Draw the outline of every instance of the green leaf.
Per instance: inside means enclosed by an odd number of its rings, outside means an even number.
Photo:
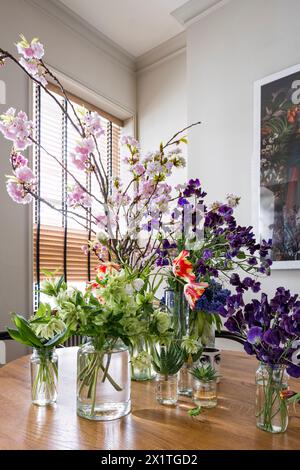
[[[62,275],[58,281],[56,286],[57,292],[58,294],[60,290],[61,289],[64,282],[64,275]]]
[[[43,347],[53,347],[63,342],[67,339],[68,329],[65,329],[63,332],[59,333],[56,335],[51,339],[44,344]]]
[[[12,328],[7,328],[7,330],[12,339],[16,341],[31,347],[35,347],[34,346],[30,341],[28,341],[21,336],[18,330],[10,329]]]
[[[202,409],[199,405],[198,407],[188,410],[188,414],[193,417],[196,416],[197,416],[202,413]]]
[[[14,314],[12,318],[21,336],[25,339],[31,342],[34,346],[39,347],[43,347],[43,345],[39,338],[37,337],[31,328],[29,324],[25,318],[19,315],[15,314]]]

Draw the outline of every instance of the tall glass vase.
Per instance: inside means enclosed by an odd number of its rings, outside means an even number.
[[[131,404],[130,393],[131,389],[130,366],[130,358],[128,349],[121,341],[115,342],[113,346],[98,349],[96,340],[91,340],[87,343],[79,348],[77,359],[77,414],[81,417],[91,420],[107,421],[119,418],[129,413],[131,409]]]
[[[178,284],[177,290],[167,289],[165,291],[165,296],[164,294],[166,308],[167,308],[171,316],[172,325],[174,329],[176,338],[180,339],[184,336],[189,334],[189,330],[190,310],[188,303],[184,295],[183,288],[182,284]]]
[[[166,289],[165,294],[165,305],[170,313],[175,334],[176,339],[180,340],[185,336],[190,334],[190,309],[187,301],[184,295],[182,284],[178,284],[177,290]],[[193,385],[192,375],[189,372],[195,363],[191,354],[187,361],[183,365],[179,372],[178,385],[178,394],[192,397]]]
[[[256,424],[258,428],[271,433],[281,433],[286,431],[288,424],[288,407],[286,401],[281,393],[288,389],[288,378],[285,366],[281,365],[270,366],[261,363],[256,373]]]

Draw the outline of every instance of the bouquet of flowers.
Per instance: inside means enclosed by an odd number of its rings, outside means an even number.
[[[8,332],[13,339],[27,346],[32,347],[34,351],[31,362],[32,390],[32,402],[39,405],[53,404],[56,400],[57,394],[58,366],[58,359],[54,348],[64,343],[68,338],[70,333],[66,325],[51,308],[49,304],[45,304],[41,303],[36,313],[28,321],[22,315],[13,314],[12,318],[15,328],[8,328]]]
[[[227,298],[226,306],[220,307],[220,314],[226,318],[225,325],[229,331],[238,333],[245,339],[244,348],[248,354],[256,356],[261,365],[257,373],[257,425],[263,429],[272,432],[283,432],[287,426],[287,403],[290,396],[288,392],[286,373],[293,377],[300,378],[300,302],[297,295],[291,295],[290,291],[282,287],[277,289],[274,297],[270,301],[265,293],[261,294],[260,300],[254,299],[248,303],[244,303],[243,294],[248,288],[250,280],[242,282],[235,275],[235,283],[237,287],[237,293]],[[299,395],[295,395],[293,400],[299,399]]]
[[[240,199],[233,195],[228,195],[226,203],[216,202],[209,207],[204,203],[206,194],[203,190],[199,179],[191,180],[185,185],[179,185],[178,192],[177,206],[173,214],[173,224],[178,226],[175,236],[173,234],[164,240],[161,247],[158,251],[159,257],[156,263],[161,266],[173,266],[168,281],[169,287],[174,290],[178,298],[185,296],[192,314],[190,318],[190,324],[180,327],[185,334],[187,330],[196,338],[201,337],[203,330],[213,323],[218,329],[221,324],[217,308],[213,315],[203,313],[205,309],[201,307],[201,297],[208,288],[210,293],[215,290],[214,277],[234,285],[235,285],[235,278],[230,272],[238,270],[247,274],[246,281],[255,293],[260,289],[260,282],[256,279],[249,278],[249,273],[257,277],[264,274],[269,275],[270,271],[271,261],[268,255],[271,248],[271,240],[257,243],[251,226],[243,227],[238,224],[234,216],[234,210]],[[181,310],[187,308],[184,302],[175,301]],[[223,290],[222,295],[222,304],[229,293],[229,290]],[[186,315],[179,312],[176,317],[182,317],[185,323]]]

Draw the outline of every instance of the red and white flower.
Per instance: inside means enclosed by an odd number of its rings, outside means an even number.
[[[194,282],[190,282],[184,286],[184,293],[187,300],[191,309],[194,309],[197,301],[203,294],[205,290],[208,286],[209,284],[205,282],[199,282],[201,283]]]
[[[179,256],[174,259],[172,263],[173,265],[173,272],[175,276],[180,278],[188,282],[192,282],[195,281],[196,277],[194,273],[193,272],[193,267],[192,263],[187,259],[189,252],[190,251],[184,250],[179,254]]]

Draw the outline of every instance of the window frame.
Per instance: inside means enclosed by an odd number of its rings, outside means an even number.
[[[71,90],[75,83],[77,87],[81,90],[84,95],[92,95],[97,97],[97,100],[106,101],[111,105],[118,110],[117,114],[126,115],[125,119],[119,118],[105,111],[97,106],[92,104],[85,99],[77,98],[79,97],[71,92],[67,92],[68,97],[73,101],[77,101],[79,105],[84,105],[92,110],[94,110],[110,121],[117,125],[122,125],[122,133],[129,134],[137,138],[137,118],[136,114],[119,105],[103,96],[96,94],[85,87],[64,75],[59,73],[59,77],[65,88],[68,88],[68,83],[70,83]],[[28,213],[28,266],[29,272],[27,272],[28,276],[28,289],[29,297],[28,302],[29,308],[29,312],[34,312],[36,305],[34,298],[35,281],[34,280],[34,232],[33,228],[34,224],[34,211],[29,208]],[[33,104],[34,94],[34,88],[32,85],[31,81],[28,81],[28,100],[27,113],[31,120],[34,118],[34,108]],[[35,147],[33,146],[28,151],[29,155],[28,155],[30,163],[34,165],[34,157]],[[58,86],[50,82],[48,84],[49,89],[58,92]],[[61,92],[58,93],[63,96]]]

